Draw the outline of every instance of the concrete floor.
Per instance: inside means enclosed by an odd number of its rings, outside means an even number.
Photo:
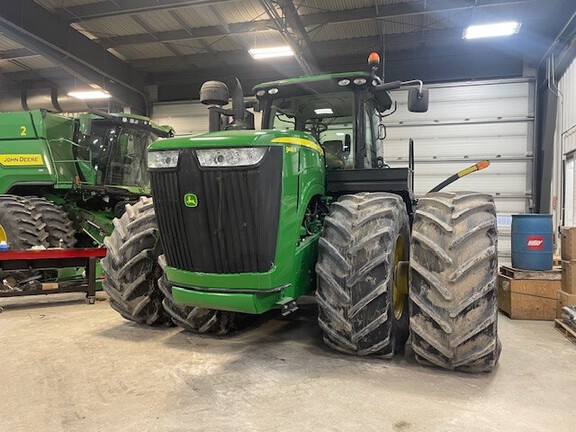
[[[0,314],[0,431],[185,431],[379,431],[409,432],[414,431],[576,431],[576,347],[554,330],[551,322],[523,322],[501,317],[500,326],[503,352],[497,371],[488,375],[474,376],[418,366],[409,352],[390,361],[343,356],[325,349],[315,319],[315,309],[309,305],[285,320],[275,314],[258,327],[225,339],[196,336],[173,328],[152,329],[126,322],[110,308],[105,300],[92,306],[85,304],[79,294],[41,298],[3,299],[4,312]]]

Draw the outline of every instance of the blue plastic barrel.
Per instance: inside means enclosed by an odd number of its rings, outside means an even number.
[[[551,270],[553,266],[553,228],[552,215],[546,214],[520,214],[516,215],[512,215],[512,266],[515,268],[531,270]]]

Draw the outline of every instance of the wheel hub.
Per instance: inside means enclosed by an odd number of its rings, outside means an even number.
[[[8,242],[8,240],[6,232],[1,224],[0,225],[0,242]]]
[[[409,261],[403,261],[405,254],[405,242],[403,236],[398,236],[396,243],[394,258],[394,275],[393,298],[394,315],[397,321],[402,317],[408,292],[408,285]]]

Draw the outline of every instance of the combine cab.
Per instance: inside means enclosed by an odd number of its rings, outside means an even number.
[[[391,357],[404,346],[411,330],[413,348],[419,361],[446,368],[477,372],[491,370],[499,359],[500,347],[497,336],[496,275],[496,218],[492,197],[472,192],[432,192],[416,202],[412,190],[412,168],[389,169],[383,156],[383,116],[393,105],[387,90],[409,84],[408,107],[413,112],[427,111],[428,94],[419,81],[384,83],[372,72],[356,72],[296,78],[260,84],[253,89],[257,99],[249,106],[262,112],[262,129],[255,130],[238,81],[205,83],[200,98],[209,108],[210,133],[156,142],[149,148],[148,163],[154,200],[146,198],[129,208],[106,243],[110,252],[103,265],[112,306],[127,318],[140,323],[159,324],[171,320],[192,332],[224,334],[232,330],[250,314],[260,314],[276,308],[286,315],[297,309],[297,298],[315,291],[319,310],[318,321],[328,345],[347,354]],[[442,187],[459,177],[487,165],[480,163],[444,182]],[[232,91],[232,109],[225,109]]]

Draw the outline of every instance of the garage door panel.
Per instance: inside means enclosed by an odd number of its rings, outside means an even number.
[[[429,138],[415,139],[414,144],[414,153],[416,159],[450,158],[461,158],[465,157],[474,158],[497,158],[503,156],[521,158],[526,157],[527,151],[526,135],[522,136],[506,136],[451,138],[439,138],[433,137]],[[387,161],[403,160],[407,160],[408,156],[408,139],[397,140],[386,138],[384,145],[384,156]]]
[[[443,139],[492,137],[507,136],[527,137],[528,129],[528,121],[510,122],[501,121],[482,124],[470,124],[466,123],[445,125],[441,124],[418,126],[387,126],[387,139],[392,139],[407,140],[412,137],[414,140],[433,139]],[[464,140],[461,144],[467,144]]]

